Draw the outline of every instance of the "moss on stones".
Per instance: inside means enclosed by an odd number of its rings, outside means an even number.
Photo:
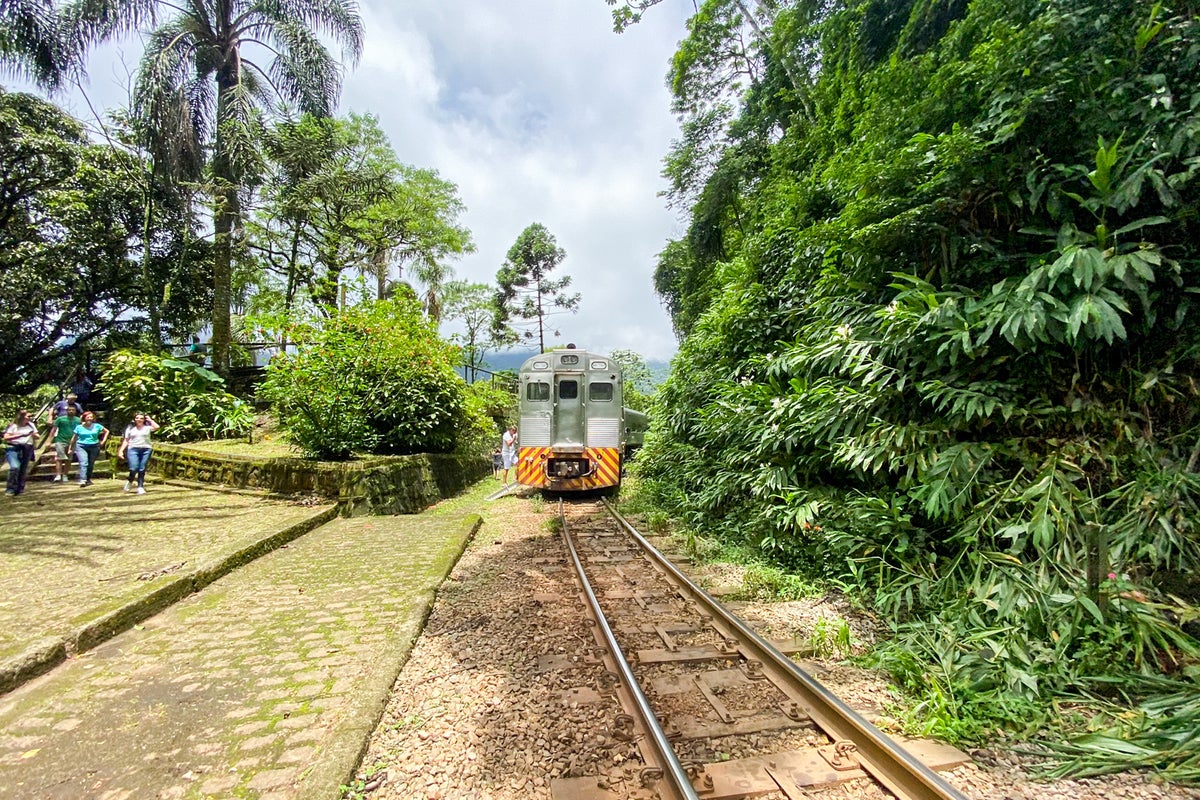
[[[261,489],[283,495],[313,495],[338,500],[343,515],[417,513],[442,498],[455,494],[489,472],[490,464],[484,458],[433,454],[380,457],[348,462],[322,462],[296,458],[266,458],[213,452],[183,445],[155,444],[150,470],[165,477],[244,488]]]

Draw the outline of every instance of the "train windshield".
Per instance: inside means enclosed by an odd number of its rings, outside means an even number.
[[[534,401],[548,401],[550,398],[550,387],[549,383],[543,382],[531,382],[527,384],[526,395],[527,400]]]
[[[559,399],[576,399],[578,396],[578,382],[574,380],[559,380]]]
[[[613,384],[608,382],[592,382],[589,387],[589,401],[611,402],[613,399]]]

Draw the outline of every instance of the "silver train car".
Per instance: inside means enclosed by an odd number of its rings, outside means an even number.
[[[577,349],[570,345],[565,349],[552,351],[530,357],[519,370],[519,443],[516,476],[520,484],[551,491],[565,492],[613,489],[619,486],[625,461],[643,442],[648,420],[646,415],[623,406],[624,385],[620,366],[606,355]]]

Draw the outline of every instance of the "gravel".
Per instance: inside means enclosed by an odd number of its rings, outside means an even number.
[[[442,588],[426,627],[400,677],[347,797],[465,800],[550,800],[552,779],[597,776],[617,798],[649,796],[629,783],[630,766],[638,761],[635,745],[608,734],[620,710],[608,697],[606,672],[594,653],[593,637],[569,606],[577,595],[549,524],[554,515],[553,503],[510,496],[489,506],[485,524]],[[1003,749],[972,750],[975,761],[945,774],[948,780],[972,800],[1162,800],[1200,797],[1199,791],[1161,784],[1148,774],[1130,773],[1094,779],[1035,782],[1028,777],[1025,759]],[[848,621],[856,644],[865,645],[877,634],[870,622],[833,597],[783,603],[733,602],[736,612],[769,638],[807,637],[818,620]],[[883,676],[813,655],[804,665],[836,694],[872,718],[900,699]],[[873,783],[861,780],[807,793],[815,799],[888,797]],[[709,587],[737,583],[737,568],[700,571],[694,578]]]

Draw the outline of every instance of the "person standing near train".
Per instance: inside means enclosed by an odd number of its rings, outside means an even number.
[[[8,426],[3,435],[3,440],[6,447],[6,458],[9,469],[5,494],[11,496],[19,495],[24,491],[28,467],[33,459],[35,446],[34,442],[38,434],[38,430],[29,411],[23,409],[18,411],[12,423]]]
[[[129,471],[129,476],[122,491],[130,491],[136,478],[136,494],[145,494],[144,482],[145,474],[151,451],[151,433],[160,426],[145,413],[134,414],[134,422],[126,427],[123,438],[118,450],[118,459],[127,456]]]
[[[502,458],[503,478],[503,483],[504,487],[508,487],[508,476],[509,470],[516,467],[517,459],[517,445],[518,441],[517,428],[515,425],[510,425],[502,437],[501,454]],[[514,477],[514,483],[516,483],[515,475]]]
[[[71,447],[74,451],[79,468],[79,483],[81,487],[93,484],[91,478],[102,447],[108,439],[109,431],[102,425],[96,422],[95,414],[90,411],[84,411],[80,424],[75,427],[71,441]]]

